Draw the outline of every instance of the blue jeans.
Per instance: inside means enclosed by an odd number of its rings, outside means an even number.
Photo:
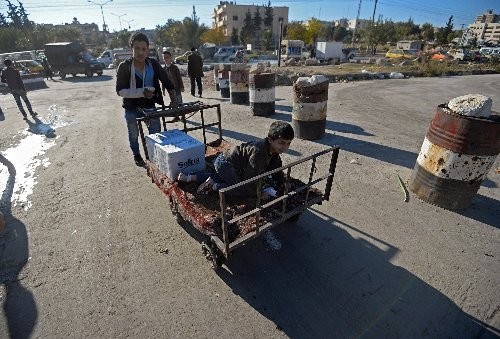
[[[234,167],[231,162],[227,161],[222,153],[217,156],[214,162],[214,166],[216,173],[206,172],[200,172],[196,173],[197,179],[198,181],[203,182],[210,177],[217,183],[218,190],[219,189],[225,188],[236,184],[242,181],[242,180],[237,174]],[[243,196],[248,195],[245,185],[228,192],[228,195],[237,196]]]
[[[144,114],[136,109],[130,110],[126,109],[124,114],[127,125],[128,133],[129,144],[133,154],[136,155],[140,155],[139,144],[138,140],[139,134],[139,130],[138,125],[136,119],[144,116]],[[161,131],[161,124],[159,119],[150,119],[148,125],[148,130],[149,134],[157,133]]]
[[[176,96],[177,104],[181,104],[183,103],[182,94],[181,90],[179,89],[180,90],[175,90]]]
[[[23,100],[28,110],[32,115],[33,113],[32,107],[25,91],[12,91],[12,95],[13,95],[17,105],[22,115],[25,116],[27,115],[25,111],[21,102],[21,97]]]

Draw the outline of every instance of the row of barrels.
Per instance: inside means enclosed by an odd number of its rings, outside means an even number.
[[[222,98],[230,98],[231,104],[250,105],[253,116],[269,116],[275,113],[275,73],[250,73],[245,64],[221,64],[214,66],[214,75],[215,89],[220,92]],[[325,81],[319,84],[303,86],[299,83],[294,84],[292,118],[292,125],[298,138],[309,140],[314,140],[322,138],[325,133],[328,93],[328,82],[326,78]]]

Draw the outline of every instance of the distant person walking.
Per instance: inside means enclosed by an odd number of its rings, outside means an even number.
[[[202,97],[202,82],[201,77],[205,76],[204,75],[203,70],[203,61],[200,55],[197,52],[195,47],[191,48],[192,53],[188,57],[188,65],[187,69],[191,84],[191,95],[195,97],[195,81],[196,83],[199,97]]]
[[[169,79],[174,86],[177,102],[179,104],[183,103],[182,96],[182,92],[184,92],[184,84],[179,69],[176,65],[172,63],[172,54],[168,51],[163,51],[163,57],[165,64],[164,68],[167,74]],[[162,86],[163,93],[165,96],[165,88],[166,87]]]
[[[44,68],[44,73],[47,80],[48,80],[50,76],[51,81],[52,79],[53,81],[53,72],[51,68],[49,63],[48,62],[47,58],[44,58],[42,61],[42,65]]]
[[[28,110],[33,117],[34,117],[38,114],[32,110],[31,104],[27,96],[25,87],[21,77],[18,70],[14,69],[13,63],[10,59],[6,59],[4,62],[5,67],[2,71],[1,78],[1,82],[6,83],[11,92],[22,115],[24,120],[28,120],[26,112],[21,102],[21,97],[23,100]]]

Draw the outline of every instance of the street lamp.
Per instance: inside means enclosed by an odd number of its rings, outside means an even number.
[[[102,3],[98,3],[91,0],[87,0],[87,2],[100,6],[102,16],[103,20],[103,32],[107,32],[107,25],[106,25],[104,16],[103,11],[103,6],[110,2],[114,1],[112,0],[108,0]]]
[[[127,14],[117,15],[119,14],[109,13],[111,14],[117,17],[118,17],[119,21],[120,28],[120,32],[122,30],[121,17],[125,16]]]
[[[132,20],[125,20],[123,21],[127,22],[128,26],[128,28],[130,31],[131,27],[130,23],[134,21],[134,19],[130,19]]]

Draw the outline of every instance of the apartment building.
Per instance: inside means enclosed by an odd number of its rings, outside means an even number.
[[[250,11],[253,19],[255,13],[258,9],[263,21],[265,17],[265,6],[247,5],[239,5],[232,1],[220,1],[219,5],[214,8],[212,28],[222,28],[223,32],[226,37],[230,37],[234,28],[236,28],[238,35],[244,25],[244,20],[247,12]],[[289,8],[285,6],[281,7],[273,7],[273,20],[272,29],[273,37],[276,42],[279,38],[280,26],[280,21],[282,21],[284,26],[288,24],[288,14]],[[264,30],[264,25],[262,22],[261,30]]]
[[[475,22],[468,26],[469,34],[474,36],[480,41],[493,41],[500,42],[500,15],[493,13],[493,10],[489,10],[485,13],[477,16]]]

